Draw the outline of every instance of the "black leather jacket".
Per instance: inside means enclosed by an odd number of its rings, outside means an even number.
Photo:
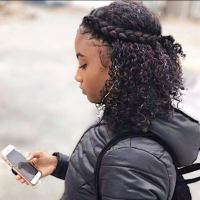
[[[102,200],[170,200],[173,194],[176,178],[176,172],[171,158],[167,151],[159,144],[147,138],[139,137],[135,138],[130,138],[118,143],[109,150],[103,158],[100,173],[100,184]],[[86,131],[80,140],[70,158],[60,153],[58,156],[59,161],[56,169],[52,175],[65,180],[65,192],[60,200],[95,200],[94,187],[94,169],[98,155],[107,142],[115,135],[108,131],[105,126],[101,126],[93,127]],[[197,157],[200,145],[200,126],[194,121],[188,118],[179,112],[175,112],[174,117],[168,120],[157,118],[148,129],[153,132],[163,139],[168,146],[175,152],[179,166],[183,166],[188,165],[195,161]]]

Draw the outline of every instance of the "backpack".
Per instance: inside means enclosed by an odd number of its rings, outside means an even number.
[[[94,180],[95,188],[96,200],[102,200],[101,193],[100,195],[99,180],[99,173],[101,165],[101,162],[105,154],[109,149],[120,141],[133,137],[145,137],[153,140],[157,142],[162,146],[163,146],[168,153],[169,153],[172,158],[176,171],[176,177],[177,175],[175,187],[173,195],[172,200],[190,200],[192,199],[190,191],[188,184],[196,182],[200,180],[200,177],[185,180],[183,176],[183,174],[187,174],[189,173],[200,169],[200,163],[193,164],[185,167],[179,168],[178,169],[177,160],[175,156],[175,155],[169,147],[164,143],[162,139],[161,139],[153,133],[152,132],[142,133],[132,134],[134,133],[130,131],[122,134],[120,134],[116,136],[107,143],[100,153],[97,159],[96,167],[94,173]]]

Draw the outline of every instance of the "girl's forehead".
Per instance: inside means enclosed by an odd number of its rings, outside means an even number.
[[[102,41],[92,38],[91,39],[91,35],[87,33],[88,34],[84,34],[78,33],[76,34],[75,43],[75,48],[78,49],[83,48],[88,50],[92,49],[91,50],[97,49],[96,50],[102,49],[101,50],[105,49],[105,47],[103,43],[102,42]]]

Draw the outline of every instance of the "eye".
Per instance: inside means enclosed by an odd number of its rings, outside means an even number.
[[[85,64],[81,66],[78,68],[85,69],[87,65],[87,64]]]

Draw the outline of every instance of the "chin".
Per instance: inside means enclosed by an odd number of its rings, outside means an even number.
[[[87,96],[88,101],[90,101],[92,103],[96,104],[100,104],[100,102],[99,98],[98,98]]]

